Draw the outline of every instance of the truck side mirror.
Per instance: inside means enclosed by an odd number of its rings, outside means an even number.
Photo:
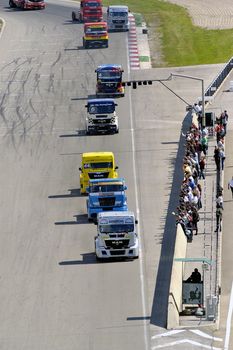
[[[124,186],[124,190],[127,190],[127,186]]]
[[[94,225],[97,225],[99,223],[96,221],[94,221]]]
[[[86,109],[88,106],[89,105],[85,105]]]
[[[137,225],[138,224],[138,220],[136,218],[135,220],[135,224]]]
[[[115,169],[116,171],[118,168],[118,166],[116,166]]]
[[[115,106],[118,106],[117,102],[116,104],[115,102]]]
[[[81,167],[79,167],[79,170],[82,171]]]

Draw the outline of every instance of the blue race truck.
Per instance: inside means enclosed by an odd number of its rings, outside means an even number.
[[[122,75],[124,71],[121,66],[122,65],[114,64],[108,64],[99,66],[98,67],[95,71],[97,74],[96,97],[103,97],[107,96],[112,97],[123,97],[124,95],[124,88],[122,84]]]
[[[118,117],[116,114],[115,108],[117,105],[113,99],[107,98],[102,99],[89,99],[86,106],[87,110],[86,125],[86,134],[111,133],[119,133],[118,122]]]
[[[108,178],[104,179],[97,179],[89,181],[87,205],[87,212],[89,221],[93,220],[95,221],[99,212],[108,211],[126,211],[128,210],[126,193],[127,187],[123,178],[116,178],[114,179]]]

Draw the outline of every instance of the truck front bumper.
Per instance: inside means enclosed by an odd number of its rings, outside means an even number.
[[[101,133],[114,133],[118,132],[118,126],[114,124],[112,125],[106,124],[108,125],[94,125],[92,124],[87,126],[87,132],[90,133],[96,134]]]
[[[104,247],[99,245],[99,241],[97,237],[95,239],[95,247],[96,257],[100,259],[120,258],[138,258],[139,254],[139,243],[137,238],[136,241],[135,245],[125,249],[107,249]]]

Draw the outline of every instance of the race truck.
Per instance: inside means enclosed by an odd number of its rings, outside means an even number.
[[[108,47],[108,34],[107,23],[105,22],[96,22],[94,23],[85,23],[84,26],[83,46],[85,48],[93,47],[95,46]]]
[[[105,211],[126,211],[128,210],[126,193],[127,187],[123,178],[118,178],[114,179],[99,179],[89,181],[87,205],[87,212],[89,221],[97,219],[97,213]]]
[[[80,9],[77,11],[72,11],[72,20],[74,21],[87,22],[98,22],[103,20],[102,0],[81,0],[80,5]]]
[[[26,9],[44,9],[45,7],[45,2],[42,0],[9,0],[9,4],[10,8],[17,8]]]
[[[120,5],[112,5],[108,7],[107,12],[107,20],[109,31],[128,31],[129,29],[129,23],[128,12],[129,14],[128,6]]]
[[[93,179],[114,178],[118,177],[117,169],[119,168],[115,164],[115,158],[113,152],[89,152],[82,154],[82,167],[79,168],[80,172],[80,194],[88,194],[87,189],[89,185],[89,180]]]
[[[124,88],[122,84],[122,75],[124,71],[121,66],[122,65],[112,64],[106,64],[104,65],[100,65],[95,71],[97,74],[97,78],[96,93],[97,97],[102,96],[102,97],[106,96],[123,97],[124,95]]]
[[[105,211],[107,212],[98,213],[97,218],[97,235],[95,238],[95,251],[97,260],[104,259],[120,257],[121,258],[132,258],[136,259],[139,255],[139,243],[138,236],[136,231],[136,227],[137,221],[132,211],[117,212]]]
[[[115,108],[117,105],[113,99],[107,98],[102,99],[92,99],[88,100],[86,107],[87,108],[86,127],[86,134],[111,133],[119,133],[118,122],[118,116],[116,115]]]

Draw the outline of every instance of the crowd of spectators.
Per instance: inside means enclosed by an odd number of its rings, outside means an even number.
[[[188,242],[191,242],[193,238],[193,234],[198,235],[198,223],[200,219],[199,211],[202,207],[202,188],[199,180],[201,179],[205,180],[206,157],[208,150],[208,129],[199,125],[193,123],[185,136],[186,141],[185,146],[185,155],[183,159],[183,172],[184,176],[181,187],[179,201],[179,205],[177,208],[177,223],[180,223],[187,237]]]
[[[199,211],[202,207],[202,189],[200,181],[201,179],[205,180],[206,157],[208,152],[208,128],[202,126],[201,109],[197,111],[197,105],[195,105],[194,110],[197,115],[198,122],[192,124],[185,136],[186,141],[185,148],[185,155],[183,159],[183,171],[184,177],[182,182],[176,216],[176,222],[181,225],[187,237],[188,242],[191,242],[193,238],[193,234],[198,234],[198,223],[200,219]],[[224,138],[226,134],[228,118],[227,111],[224,111],[216,120],[215,132],[216,134],[216,144],[213,157],[214,157],[217,172],[224,169],[225,154],[224,145]],[[223,207],[222,187],[218,186],[216,202],[216,214],[217,227],[216,231],[221,230],[221,218]]]

